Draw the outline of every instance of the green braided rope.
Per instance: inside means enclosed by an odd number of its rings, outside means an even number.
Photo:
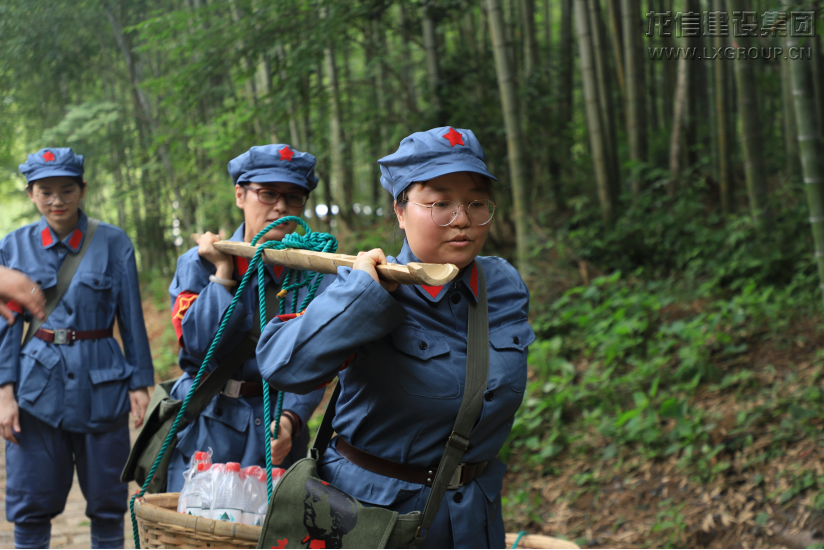
[[[526,531],[520,531],[517,536],[514,543],[511,547],[513,549],[517,549],[522,537],[528,534]]]
[[[130,499],[130,512],[133,529],[135,548],[140,548],[139,533],[134,510],[135,499],[140,498],[145,494],[179,427],[190,401],[204,374],[242,293],[249,281],[252,274],[257,270],[260,308],[261,333],[266,324],[265,284],[262,257],[264,249],[276,249],[295,248],[326,252],[336,252],[338,244],[334,236],[327,234],[313,232],[302,219],[292,216],[287,216],[270,224],[255,236],[251,243],[253,247],[268,231],[283,223],[296,222],[305,229],[305,236],[294,233],[285,236],[283,241],[268,241],[258,246],[256,251],[230,305],[225,313],[217,332],[188,393],[152,466],[140,491]],[[291,284],[287,290],[295,290],[293,302],[297,299],[297,288],[311,285],[308,295],[301,306],[302,311],[313,298],[322,280],[323,274],[314,274],[314,277],[307,277],[305,282]],[[267,491],[270,498],[272,493],[271,458],[270,449],[272,434],[264,422],[265,442],[264,453],[266,457],[267,469]],[[283,392],[278,392],[274,434],[277,439],[283,399]],[[265,418],[270,419],[269,384],[263,383]],[[288,269],[286,282],[295,270]],[[281,309],[286,305],[281,300]]]

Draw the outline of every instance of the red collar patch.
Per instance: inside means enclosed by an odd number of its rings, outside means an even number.
[[[51,231],[49,227],[45,227],[41,233],[41,239],[43,247],[48,247],[53,243],[53,239]]]
[[[69,246],[76,251],[80,245],[81,241],[83,237],[83,232],[76,228],[72,234],[72,236],[69,242]]]
[[[475,262],[473,262],[472,269],[470,277],[470,287],[474,294],[477,299],[478,295],[478,273]]]
[[[436,298],[437,296],[441,291],[443,287],[444,286],[434,286],[420,285],[426,292],[432,296],[432,298]]]
[[[248,270],[249,266],[249,261],[245,258],[238,256],[234,256],[234,261],[235,269],[239,277],[243,277]],[[272,269],[277,279],[280,279],[284,269],[284,266],[272,265]]]

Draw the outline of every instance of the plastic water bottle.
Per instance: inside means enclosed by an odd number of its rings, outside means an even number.
[[[202,506],[202,494],[205,478],[209,477],[208,475],[210,465],[202,463],[195,468],[195,474],[185,483],[180,495],[178,505],[178,512],[190,515],[201,516]]]
[[[201,507],[201,511],[200,515],[207,518],[211,518],[211,510],[214,499],[215,488],[217,484],[216,482],[222,474],[224,464],[216,463],[208,467],[209,471],[202,475],[202,485],[200,485]]]
[[[190,459],[189,468],[182,473],[186,481],[190,480],[197,472],[198,464],[204,464],[211,465],[212,462],[211,457],[213,453],[211,448],[206,451],[196,451]]]
[[[231,462],[226,464],[223,471],[223,475],[219,477],[214,495],[214,499],[211,504],[211,518],[215,520],[239,523],[241,521],[244,504],[244,497],[243,486],[240,477],[240,464]]]
[[[257,466],[251,466],[244,469],[245,477],[243,481],[244,502],[241,523],[252,526],[260,526],[262,523],[263,516],[259,514],[260,503],[261,499],[266,500],[265,496],[266,490],[265,484],[266,474],[265,470]],[[263,480],[261,485],[261,475]]]

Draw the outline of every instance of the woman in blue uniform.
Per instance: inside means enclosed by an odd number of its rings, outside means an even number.
[[[141,425],[149,400],[147,387],[154,384],[154,371],[142,313],[134,251],[131,241],[121,229],[102,222],[96,226],[78,206],[85,193],[83,158],[68,148],[48,148],[30,155],[20,169],[27,179],[27,193],[43,217],[38,222],[16,230],[0,241],[0,264],[25,273],[47,291],[57,286],[58,273],[64,260],[81,252],[87,238],[92,238],[64,294],[40,329],[21,348],[24,326],[21,308],[12,324],[0,321],[0,431],[6,441],[6,518],[15,524],[15,545],[19,548],[45,548],[50,542],[51,519],[63,511],[72,482],[74,467],[87,503],[86,514],[90,519],[92,548],[122,548],[124,541],[123,517],[127,509],[127,485],[118,480],[130,448],[128,410],[136,416],[136,426]],[[112,335],[115,318],[123,345],[124,353]]]
[[[234,292],[248,267],[248,260],[227,255],[215,249],[214,243],[221,238],[211,233],[206,233],[198,239],[198,245],[180,257],[170,291],[172,303],[172,321],[181,347],[179,362],[185,373],[173,389],[172,396],[181,400],[185,397],[234,296]],[[237,462],[244,466],[265,464],[263,423],[269,424],[272,419],[264,419],[261,378],[253,350],[221,393],[214,398],[197,420],[179,433],[178,444],[170,463],[167,486],[170,492],[179,492],[184,482],[183,474],[194,451],[213,450],[212,462]],[[236,205],[243,210],[244,221],[229,240],[248,243],[270,223],[285,216],[301,216],[310,192],[318,185],[314,173],[315,157],[282,144],[253,147],[229,163],[228,170],[235,184]],[[273,464],[287,467],[296,460],[305,457],[308,445],[308,421],[324,394],[321,390],[306,395],[287,394],[284,399],[284,410],[280,420],[279,444],[272,451]],[[255,273],[247,285],[228,323],[209,369],[232,353],[260,320],[258,309],[258,278]],[[296,224],[292,222],[275,227],[259,241],[279,240],[296,229]],[[286,275],[284,267],[265,266],[267,285],[280,286]],[[291,311],[291,291],[287,296],[287,311]],[[305,297],[307,289],[301,287],[299,301]]]
[[[397,152],[380,160],[381,183],[395,198],[395,212],[406,237],[398,258],[386,258],[379,249],[360,254],[353,268],[339,268],[337,280],[312,302],[303,316],[287,321],[276,319],[268,324],[257,347],[262,374],[275,388],[305,393],[338,375],[342,386],[333,425],[337,434],[320,465],[320,477],[367,505],[381,506],[403,513],[423,509],[430,490],[425,474],[419,484],[395,478],[416,479],[440,460],[460,406],[466,374],[468,303],[478,299],[478,263],[485,274],[488,297],[489,337],[489,379],[480,416],[471,435],[471,446],[462,458],[461,485],[448,489],[423,545],[427,547],[481,548],[505,546],[500,494],[506,466],[495,458],[508,435],[525,389],[527,373],[527,347],[535,338],[527,320],[529,293],[517,271],[502,258],[478,256],[486,238],[495,208],[482,149],[471,131],[446,127],[413,134],[402,141]],[[376,264],[419,262],[456,264],[462,271],[448,286],[400,286],[377,281]],[[344,371],[338,371],[348,358],[353,358]]]

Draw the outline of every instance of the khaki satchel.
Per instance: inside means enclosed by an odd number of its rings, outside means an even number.
[[[143,486],[182,405],[182,401],[171,398],[171,391],[178,378],[156,384],[156,386],[144,419],[144,424],[136,439],[120,478],[123,483],[134,481]],[[260,332],[260,325],[255,318],[252,329],[243,339],[196,388],[179,429],[195,420],[247,359],[254,355]],[[166,492],[168,467],[173,453],[167,452],[160,463],[147,489],[149,493]],[[267,319],[271,318],[277,308],[279,285],[273,285],[266,288],[266,301]],[[177,445],[177,436],[170,444]]]
[[[328,405],[308,458],[298,461],[284,475],[273,490],[257,548],[416,548],[420,546],[435,518],[451,478],[469,445],[469,436],[480,413],[488,381],[489,361],[489,340],[486,286],[482,268],[476,262],[479,280],[478,304],[470,301],[468,331],[466,382],[464,395],[453,428],[442,457],[424,510],[403,514],[382,508],[365,506],[349,495],[320,479],[317,466],[331,440],[334,411],[340,388],[339,383]]]

